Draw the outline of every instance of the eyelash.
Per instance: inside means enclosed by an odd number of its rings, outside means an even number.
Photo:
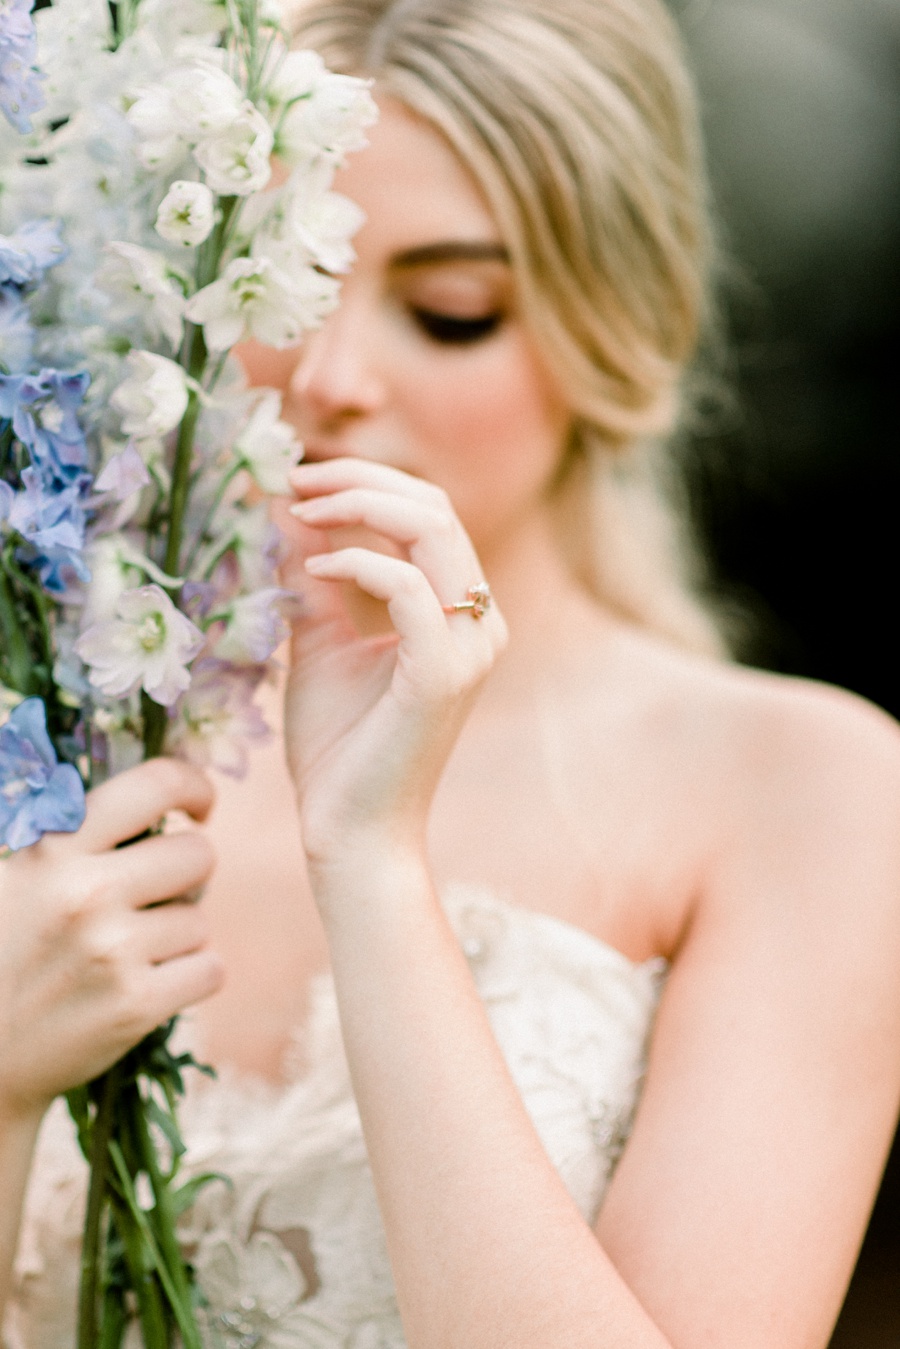
[[[415,307],[412,311],[413,318],[422,331],[434,342],[444,345],[472,345],[489,337],[498,329],[503,317],[499,311],[475,318],[461,318]]]

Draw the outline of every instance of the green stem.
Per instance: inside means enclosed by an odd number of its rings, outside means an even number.
[[[90,1180],[81,1254],[81,1277],[79,1301],[77,1349],[96,1349],[98,1338],[98,1307],[99,1257],[103,1216],[107,1196],[109,1149],[121,1076],[120,1066],[116,1065],[100,1079],[98,1104],[94,1122],[89,1162],[90,1168]]]
[[[34,691],[34,683],[31,658],[27,641],[21,627],[3,565],[0,562],[0,630],[3,640],[3,651],[8,683],[15,691],[26,695]]]
[[[190,549],[185,564],[185,572],[189,573],[195,563],[206,533],[213,521],[221,505],[228,488],[238,473],[244,466],[243,461],[237,460],[223,476]]]
[[[104,1300],[99,1339],[97,1343],[97,1349],[121,1349],[128,1322],[128,1318],[123,1305],[120,1288],[106,1290]]]
[[[27,574],[19,573],[18,580],[31,596],[39,623],[43,650],[43,657],[49,671],[53,669],[54,660],[53,639],[50,625],[48,600],[44,591]]]
[[[128,1168],[121,1149],[117,1143],[110,1142],[110,1153],[122,1187],[124,1201],[134,1225],[139,1232],[156,1273],[179,1324],[179,1329],[184,1333],[183,1323],[187,1321],[180,1303],[179,1294],[172,1280],[171,1273],[163,1258],[147,1217],[137,1202]],[[203,1349],[195,1331],[190,1343],[192,1349]],[[145,1339],[146,1349],[155,1349],[154,1341]],[[147,1287],[149,1274],[147,1270],[142,1284]],[[162,1332],[165,1336],[165,1326],[162,1320]],[[161,1303],[158,1315],[162,1319]],[[159,1304],[158,1293],[155,1301]]]
[[[168,1184],[159,1169],[156,1153],[143,1108],[134,1116],[144,1167],[149,1178],[155,1201],[154,1224],[162,1264],[158,1273],[163,1277],[163,1265],[167,1272],[172,1290],[169,1294],[171,1304],[183,1342],[183,1349],[203,1349],[193,1315],[191,1291],[176,1233],[176,1219],[172,1209]]]
[[[168,719],[166,708],[157,703],[141,690],[141,710],[143,725],[144,755],[145,759],[157,757],[162,753]]]
[[[163,568],[171,576],[178,576],[185,515],[189,493],[191,464],[195,431],[201,403],[196,392],[190,391],[188,405],[179,429],[169,502],[166,545]],[[202,346],[202,334],[196,329],[195,333]],[[205,347],[200,364],[205,360]]]
[[[113,1202],[112,1207],[116,1227],[123,1245],[130,1284],[136,1299],[143,1349],[170,1349],[171,1341],[167,1326],[159,1287],[152,1268],[155,1253],[152,1238],[147,1242],[146,1220],[134,1197],[130,1174],[118,1143],[110,1142],[109,1151],[124,1194],[123,1199]]]

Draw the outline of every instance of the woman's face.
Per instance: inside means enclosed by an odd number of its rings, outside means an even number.
[[[351,156],[334,185],[364,208],[367,220],[355,240],[359,260],[344,282],[340,309],[296,352],[257,354],[251,374],[269,384],[280,376],[285,390],[284,416],[297,427],[310,460],[348,454],[390,464],[443,486],[483,555],[544,505],[545,490],[558,464],[571,418],[517,313],[511,273],[494,220],[472,178],[440,135],[396,102],[385,100],[367,149]]]

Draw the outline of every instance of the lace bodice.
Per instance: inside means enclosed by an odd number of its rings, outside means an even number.
[[[314,988],[313,1009],[303,1041],[305,1069],[278,1089],[224,1075],[213,1083],[196,1081],[182,1112],[191,1173],[214,1171],[229,1177],[204,1188],[184,1224],[183,1237],[209,1304],[205,1333],[209,1349],[402,1349],[405,1342],[396,1304],[378,1208],[342,1046],[333,986],[324,975]],[[445,902],[514,1080],[553,1164],[588,1222],[593,1222],[633,1117],[664,961],[635,964],[588,934],[552,918],[516,909],[478,890],[458,886]],[[74,1342],[77,1260],[85,1176],[64,1108],[58,1102],[44,1124],[28,1198],[16,1270],[16,1291],[5,1331],[10,1349],[63,1349]]]

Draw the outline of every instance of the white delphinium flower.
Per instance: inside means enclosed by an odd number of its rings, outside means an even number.
[[[156,232],[168,242],[186,247],[193,247],[203,242],[209,235],[215,222],[215,199],[209,187],[202,183],[184,180],[176,180],[171,185],[159,207],[155,223]]]
[[[133,319],[137,310],[151,341],[163,335],[174,349],[181,343],[183,328],[184,294],[173,278],[164,255],[129,242],[110,242],[104,249],[105,256],[94,276],[94,283],[112,298],[113,303],[109,318],[114,323]]]
[[[85,550],[85,559],[92,577],[86,587],[81,619],[82,628],[114,618],[119,601],[124,593],[137,587],[147,578],[161,586],[170,586],[176,583],[176,578],[169,577],[147,557],[127,535],[118,531],[94,538]]]
[[[134,137],[122,113],[99,101],[79,110],[51,136],[48,163],[3,175],[4,205],[20,219],[47,213],[47,203],[52,201],[54,213],[63,220],[68,257],[53,273],[53,303],[61,306],[52,318],[78,325],[108,322],[109,296],[93,286],[93,275],[108,240],[139,239],[146,231],[145,183],[137,181],[145,176],[134,156]]]
[[[287,52],[274,72],[267,97],[282,109],[277,113],[276,154],[290,167],[315,160],[323,155],[336,164],[342,163],[347,153],[362,148],[368,143],[364,131],[378,119],[377,107],[370,92],[370,82],[353,76],[335,74],[328,71],[318,53],[306,51]]]
[[[296,343],[304,331],[317,325],[337,304],[339,286],[335,279],[306,268],[295,275],[288,274],[266,257],[241,258],[231,260],[219,279],[199,291],[187,303],[185,314],[190,320],[203,326],[206,345],[212,351],[226,350],[243,338],[253,337],[270,346],[280,349]]]
[[[348,271],[355,259],[355,251],[350,240],[365,221],[364,211],[348,197],[329,190],[333,172],[327,161],[319,161],[304,170],[295,170],[279,195],[278,200],[254,233],[252,253],[270,257],[285,270],[292,271],[305,264],[312,264],[329,273],[338,274]]]
[[[160,355],[145,351],[131,351],[125,359],[131,373],[111,396],[110,402],[123,415],[122,426],[123,434],[141,439],[163,436],[180,423],[188,404],[188,388],[185,372],[178,364]]]
[[[268,495],[285,495],[288,490],[288,473],[301,457],[302,449],[297,440],[294,428],[280,418],[281,394],[277,390],[263,389],[255,396],[255,403],[247,420],[234,441],[233,453],[240,458],[258,486]]]
[[[138,154],[145,167],[162,171],[174,168],[199,141],[225,131],[239,115],[245,101],[241,90],[225,71],[215,64],[212,51],[209,59],[176,68],[166,78],[140,91],[126,115],[140,142]]]
[[[38,118],[43,123],[58,122],[70,116],[75,109],[101,90],[110,73],[111,65],[109,48],[110,12],[106,0],[56,0],[53,4],[39,10],[34,16],[40,64],[45,80],[42,87],[47,101]]]
[[[150,31],[163,44],[170,48],[178,40],[186,36],[200,37],[205,36],[212,38],[221,33],[228,21],[228,9],[227,0],[141,0],[137,13],[139,24]]]
[[[75,650],[89,668],[90,683],[109,697],[125,697],[142,687],[151,699],[165,706],[171,705],[191,684],[187,665],[199,652],[205,640],[202,632],[180,612],[160,586],[152,584],[124,592],[118,599],[115,618],[94,624],[84,632],[75,644]]]
[[[264,502],[252,505],[237,501],[218,521],[213,537],[205,544],[195,568],[196,574],[206,574],[217,558],[222,558],[220,565],[228,574],[228,580],[219,588],[226,593],[247,592],[259,590],[271,585],[283,544],[282,536],[271,520],[268,504]]]
[[[227,196],[245,196],[262,189],[271,176],[270,159],[274,141],[273,132],[265,118],[249,100],[245,100],[228,124],[201,139],[193,149],[193,157],[204,173],[208,184],[215,192]]]
[[[348,272],[355,259],[355,251],[350,240],[365,221],[365,214],[356,203],[344,195],[330,191],[318,196],[306,197],[302,191],[292,194],[289,220],[293,236],[306,248],[313,262],[331,274]]]
[[[215,645],[215,657],[238,665],[263,664],[289,634],[289,626],[284,616],[284,609],[293,596],[292,592],[277,586],[270,586],[255,592],[238,596],[229,605],[225,631]]]

